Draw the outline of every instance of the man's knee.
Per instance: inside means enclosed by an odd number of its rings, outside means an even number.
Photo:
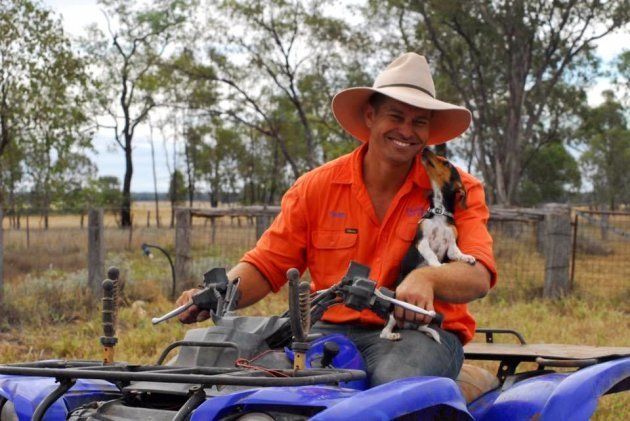
[[[437,376],[455,379],[458,375],[463,362],[463,351],[458,339],[452,333],[441,332],[442,344],[439,344],[421,333],[417,332],[402,331],[403,337],[401,341],[396,343],[387,354],[381,356],[373,367],[370,374],[370,384],[375,386],[402,378],[422,376]]]

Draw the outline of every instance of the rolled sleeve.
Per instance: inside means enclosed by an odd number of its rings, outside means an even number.
[[[493,240],[488,230],[487,225],[489,217],[489,211],[485,199],[485,195],[482,184],[471,176],[467,175],[464,179],[467,191],[467,205],[466,209],[458,209],[455,214],[455,222],[458,233],[458,246],[463,253],[472,255],[479,262],[487,268],[491,275],[491,288],[497,283],[497,271],[492,249]]]
[[[302,196],[299,185],[295,185],[286,192],[281,203],[281,211],[258,241],[255,247],[244,255],[241,261],[254,265],[269,282],[272,291],[276,292],[286,283],[286,271],[290,268],[296,268],[302,273],[306,268],[307,221]]]

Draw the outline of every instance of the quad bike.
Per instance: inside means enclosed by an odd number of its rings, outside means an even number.
[[[341,303],[356,310],[370,309],[384,317],[396,306],[432,317],[439,324],[440,315],[395,299],[392,291],[376,287],[376,282],[369,279],[369,268],[353,262],[340,282],[327,290],[311,294],[308,282],[300,282],[297,269],[288,270],[290,311],[280,316],[264,317],[238,317],[232,311],[238,299],[238,280],[229,283],[224,269],[213,269],[204,275],[205,287],[192,301],[201,308],[212,309],[214,326],[189,330],[183,340],[168,345],[153,365],[137,365],[114,361],[115,331],[115,283],[118,271],[112,268],[103,284],[103,361],[77,361],[55,360],[0,365],[0,421],[19,420],[280,420],[400,420],[423,419],[502,420],[538,419],[542,420],[589,419],[601,395],[629,390],[630,384],[630,348],[597,347],[547,344],[530,345],[516,331],[497,329],[478,329],[486,338],[486,343],[470,343],[464,347],[466,359],[500,361],[498,372],[494,374],[473,365],[465,364],[457,381],[436,377],[411,377],[370,388],[366,378],[364,361],[352,341],[340,334],[321,336],[310,333],[310,328],[329,306]],[[497,334],[509,334],[518,339],[519,344],[499,344],[493,342]],[[186,310],[188,304],[152,321],[159,324]],[[516,372],[522,362],[535,362],[535,370]],[[175,357],[166,360],[173,349],[180,349]]]

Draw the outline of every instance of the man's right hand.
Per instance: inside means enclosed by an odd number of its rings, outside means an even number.
[[[210,316],[209,310],[200,310],[196,305],[192,305],[185,311],[178,316],[181,323],[188,324],[202,321],[207,320]],[[201,292],[202,290],[195,288],[183,292],[176,301],[176,306],[181,306],[186,304],[192,301],[192,297],[197,294]]]

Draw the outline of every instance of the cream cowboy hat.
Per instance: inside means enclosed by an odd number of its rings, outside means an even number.
[[[468,109],[435,99],[435,89],[428,64],[424,56],[413,53],[405,53],[396,59],[383,71],[378,75],[372,87],[361,87],[345,89],[336,94],[332,101],[332,109],[336,119],[345,130],[360,141],[365,142],[369,140],[370,132],[364,121],[364,110],[371,95],[377,92],[404,103],[420,108],[432,110],[429,128],[429,136],[428,145],[434,145],[446,142],[460,135],[469,127],[471,120],[471,114]]]

